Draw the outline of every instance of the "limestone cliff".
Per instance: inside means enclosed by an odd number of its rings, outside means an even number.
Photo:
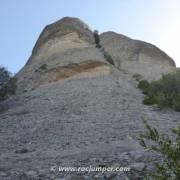
[[[101,35],[101,44],[104,48],[105,52],[107,52],[114,60],[115,66],[120,70],[132,75],[136,74],[140,74],[145,78],[143,79],[152,80],[156,80],[160,78],[162,74],[165,74],[173,70],[174,70],[175,64],[173,60],[166,54],[154,45],[141,41],[131,39],[123,35],[118,34],[113,32],[106,32],[102,34]]]
[[[81,179],[143,179],[143,174],[145,167],[152,168],[152,163],[149,159],[158,159],[158,156],[151,154],[139,147],[138,140],[139,133],[142,128],[142,116],[150,122],[148,123],[167,133],[169,128],[174,127],[179,120],[179,113],[170,110],[164,111],[159,111],[154,107],[142,105],[142,101],[144,97],[141,91],[137,88],[137,82],[133,77],[134,74],[140,74],[146,79],[151,80],[159,78],[162,74],[167,73],[175,69],[174,61],[158,48],[150,44],[144,42],[133,40],[122,35],[111,32],[107,32],[100,35],[100,43],[103,48],[96,48],[94,40],[93,33],[86,24],[76,18],[66,17],[59,21],[47,26],[43,31],[40,36],[27,63],[16,76],[18,79],[18,90],[16,95],[11,97],[4,102],[5,107],[8,107],[7,111],[0,113],[0,179],[5,180],[47,180],[64,179],[68,180]],[[131,172],[103,172],[58,172],[58,169],[52,171],[52,167],[60,167],[132,167]],[[112,58],[109,62],[106,55],[104,58],[105,53]]]
[[[77,18],[66,17],[61,20],[54,23],[46,27],[41,34],[33,50],[32,54],[24,68],[17,74],[19,81],[19,89],[32,89],[34,86],[34,82],[37,82],[41,75],[40,71],[38,71],[39,67],[41,70],[41,66],[46,65],[47,69],[45,69],[49,72],[55,68],[66,66],[70,64],[85,62],[91,60],[103,62],[106,63],[102,53],[99,49],[95,48],[93,33],[92,32],[87,25]]]
[[[153,45],[141,41],[133,40],[125,36],[112,32],[108,32],[101,34],[100,39],[101,49],[96,49],[94,40],[93,33],[87,25],[77,18],[66,17],[54,23],[49,25],[44,29],[40,35],[34,48],[32,54],[24,68],[17,74],[19,81],[19,88],[20,90],[24,89],[28,90],[34,88],[40,80],[42,76],[49,74],[50,73],[42,73],[38,70],[41,66],[46,65],[46,69],[43,70],[50,72],[52,68],[52,70],[75,63],[85,62],[90,60],[103,62],[112,69],[118,68],[120,71],[125,72],[131,75],[138,74],[142,75],[144,79],[151,80],[159,79],[162,74],[166,74],[174,69],[175,65],[174,61],[163,52],[159,49]],[[104,53],[108,53],[112,58],[114,62],[114,67],[110,66],[107,61],[104,57]],[[53,82],[56,80],[48,81],[46,82]],[[50,77],[46,77],[46,79],[50,79]],[[110,70],[106,72],[109,74]],[[58,78],[59,80],[65,78]],[[83,75],[81,72],[81,78]],[[64,77],[63,74],[59,73]]]

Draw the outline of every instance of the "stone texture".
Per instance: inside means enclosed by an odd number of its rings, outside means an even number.
[[[131,39],[123,35],[118,34],[114,32],[106,32],[100,35],[101,43],[103,47],[105,52],[107,52],[113,59],[117,68],[129,74],[133,75],[138,73],[144,77],[144,79],[151,80],[155,80],[160,78],[162,74],[165,74],[174,70],[175,70],[175,64],[173,60],[166,54],[154,45],[141,41]]]
[[[131,164],[130,167],[135,170],[139,171],[143,171],[145,168],[145,163],[140,162],[136,162],[136,163]]]
[[[68,17],[66,17],[56,22],[45,27],[40,36],[33,50],[33,55],[37,53],[41,47],[42,46],[43,46],[49,42],[50,45],[52,45],[57,38],[57,40],[61,37],[63,37],[65,40],[65,37],[68,33],[68,36],[72,34],[73,33],[78,33],[75,35],[78,35],[79,39],[78,37],[79,42],[82,38],[83,39],[88,42],[93,43],[94,41],[93,35],[89,27],[83,22],[80,19],[76,18]],[[72,38],[71,40],[76,40]],[[56,41],[55,43],[57,43]],[[71,39],[71,36],[70,37]],[[69,37],[68,38],[69,40]]]
[[[104,57],[103,49],[96,49],[93,40],[93,34],[85,24],[79,20],[72,18],[66,18],[45,28],[38,41],[28,62],[16,76],[18,79],[18,91],[16,95],[11,97],[3,103],[9,107],[8,111],[4,112],[0,114],[0,170],[0,179],[4,180],[29,179],[41,179],[45,180],[56,179],[104,179],[111,178],[111,174],[105,174],[97,172],[86,173],[84,172],[53,172],[49,170],[54,166],[77,167],[81,166],[106,167],[117,165],[122,166],[129,166],[134,163],[144,163],[147,167],[152,169],[152,165],[149,159],[161,159],[155,154],[151,154],[143,150],[138,143],[137,137],[142,129],[142,116],[148,120],[150,124],[165,132],[176,125],[179,120],[179,113],[170,110],[164,111],[160,111],[152,107],[143,105],[142,102],[144,96],[137,87],[137,83],[131,75],[138,72],[146,77],[143,73],[146,69],[148,79],[158,78],[165,70],[169,71],[174,68],[174,62],[161,51],[153,46],[142,42],[137,46],[138,42],[133,40],[123,40],[119,34],[113,41],[114,33],[106,33],[101,35],[101,42],[104,48],[114,58],[115,66],[109,64]],[[118,173],[113,179],[131,179],[135,177],[142,179],[142,172],[128,172]],[[15,153],[25,148],[29,151],[25,153]],[[153,72],[149,71],[149,64],[152,64]],[[123,61],[119,67],[119,58]],[[47,68],[41,69],[41,68],[45,63]],[[152,78],[150,74],[157,70]],[[126,44],[121,44],[120,40]],[[148,49],[152,47],[152,52]],[[149,56],[154,58],[147,59]],[[146,59],[148,65],[145,65]],[[140,61],[144,64],[142,67]]]
[[[58,81],[61,81],[69,79],[91,78],[94,77],[108,75],[111,73],[111,67],[106,63],[98,61],[97,61],[90,60],[79,63],[75,63],[64,66],[57,67],[46,71],[42,74],[40,72],[39,77],[40,78],[36,78],[33,83],[34,83],[33,89],[41,85]]]

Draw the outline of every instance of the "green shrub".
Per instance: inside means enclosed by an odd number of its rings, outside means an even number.
[[[142,75],[137,73],[133,75],[133,78],[137,81],[141,81],[142,79]]]
[[[145,89],[149,87],[149,82],[147,80],[143,80],[139,82],[138,87],[142,89]]]
[[[155,165],[155,170],[154,168],[153,172],[148,172],[147,175],[147,179],[164,180],[179,180],[180,178],[180,126],[176,128],[171,130],[173,137],[174,138],[170,138],[168,135],[162,134],[160,134],[157,129],[152,127],[144,120],[144,124],[146,129],[146,131],[141,133],[140,135],[139,142],[141,146],[150,151],[160,154],[163,161],[161,162],[157,162],[153,165]]]
[[[37,70],[36,68],[35,72],[41,72],[47,70],[47,64],[45,64],[41,65]]]
[[[147,105],[151,105],[156,104],[156,100],[152,98],[146,97],[145,97],[143,101],[143,104]]]
[[[142,89],[143,93],[146,94],[148,93],[149,86],[149,82],[146,80],[141,80],[140,82],[139,80],[138,88]]]
[[[11,77],[11,73],[4,67],[1,67],[0,65],[0,88],[6,84],[8,82]]]
[[[180,98],[176,98],[178,99],[174,99],[173,102],[173,109],[174,109],[178,112],[180,112]]]
[[[94,37],[96,45],[97,48],[101,48],[100,42],[100,38],[99,35],[98,30],[95,30],[94,33]]]
[[[3,86],[0,90],[0,100],[4,100],[8,98],[10,95],[14,95],[16,91],[17,85],[16,84],[16,80],[17,82],[16,78],[11,78],[6,85]]]
[[[104,57],[110,64],[114,65],[114,61],[112,57],[106,52],[104,52]]]
[[[39,69],[42,70],[46,70],[47,68],[47,64],[44,64],[40,66]]]
[[[139,82],[138,86],[143,92],[146,96],[143,102],[144,104],[148,105],[157,104],[158,107],[162,109],[163,108],[171,108],[177,111],[180,111],[180,72],[178,71],[176,71],[176,72],[165,75],[159,80],[158,81],[154,81],[150,83],[149,82],[144,80]]]

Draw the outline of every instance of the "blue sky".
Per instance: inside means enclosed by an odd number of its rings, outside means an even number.
[[[14,73],[23,67],[31,53],[33,47],[40,33],[45,26],[65,16],[77,17],[83,20],[90,26],[92,30],[97,29],[101,32],[112,30],[128,36],[132,38],[138,39],[152,43],[156,45],[163,50],[176,61],[176,65],[180,67],[180,4],[180,0],[113,0],[109,1],[101,0],[92,0],[88,1],[82,0],[32,0],[28,1],[22,0],[1,0],[0,11],[1,24],[0,29],[1,42],[0,45],[0,64],[6,67]]]

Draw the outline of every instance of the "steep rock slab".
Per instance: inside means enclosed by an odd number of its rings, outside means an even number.
[[[117,162],[121,166],[129,166],[131,162],[139,162],[138,157],[140,154],[140,162],[146,162],[143,151],[142,153],[136,139],[142,127],[142,115],[151,124],[164,132],[176,125],[179,119],[179,114],[175,112],[154,111],[153,108],[146,106],[142,104],[143,94],[135,87],[136,82],[127,74],[118,71],[107,76],[99,76],[95,78],[87,78],[68,80],[63,83],[49,83],[39,87],[34,90],[15,96],[8,100],[11,107],[8,112],[0,115],[0,142],[1,146],[0,151],[0,168],[6,172],[11,179],[15,179],[15,177],[32,170],[37,172],[37,176],[43,175],[45,180],[54,179],[59,179],[63,177],[68,179],[68,175],[72,176],[71,172],[57,174],[53,178],[49,178],[55,174],[49,171],[52,166],[68,166],[77,167],[82,166],[84,167],[89,166],[96,167],[103,164],[108,167]],[[85,174],[92,179],[95,179],[92,172]],[[131,154],[127,157],[123,157],[123,153]],[[16,153],[25,150],[27,148],[27,153]],[[77,177],[80,174],[72,174]],[[124,158],[128,158],[127,162]],[[147,165],[150,165],[148,161]]]
[[[0,168],[4,174],[0,173],[0,179],[7,175],[6,180],[11,179],[42,179],[44,180],[65,178],[70,179],[80,178],[80,174],[70,172],[57,174],[50,172],[50,168],[55,165],[69,167],[90,166],[95,167],[104,166],[109,167],[115,163],[119,166],[123,165],[128,166],[133,162],[146,162],[148,167],[152,167],[149,163],[137,142],[137,138],[142,127],[142,115],[148,120],[150,124],[165,132],[176,125],[179,119],[179,113],[168,111],[164,112],[155,110],[151,107],[142,104],[143,96],[140,90],[136,88],[137,82],[133,79],[131,75],[124,73],[116,68],[112,68],[113,72],[105,76],[100,76],[99,73],[109,72],[110,65],[105,64],[105,60],[101,51],[95,47],[93,43],[81,37],[77,38],[77,32],[73,31],[58,37],[61,41],[52,45],[47,48],[48,54],[44,49],[45,45],[48,40],[44,40],[36,46],[37,50],[33,54],[28,63],[18,74],[19,79],[18,84],[19,89],[31,89],[37,82],[37,88],[31,91],[13,96],[6,101],[10,108],[7,112],[0,115]],[[83,179],[97,179],[97,173],[83,173]],[[75,38],[81,42],[78,46],[73,44]],[[87,74],[91,77],[97,73],[98,75],[94,78],[84,78]],[[119,61],[114,58],[116,67]],[[49,83],[52,82],[59,82],[68,79],[62,83]],[[101,174],[99,178],[104,178],[104,174]],[[124,58],[129,55],[124,52]],[[117,177],[117,179],[123,179],[123,177]],[[52,33],[50,39],[54,37]],[[36,177],[29,176],[33,174]]]
[[[80,38],[87,42],[92,43],[94,43],[94,40],[93,35],[89,27],[83,22],[80,19],[76,18],[68,17],[66,17],[62,19],[45,27],[45,28],[40,35],[40,36],[33,50],[32,55],[34,55],[38,53],[42,46],[44,46],[47,42],[50,46],[52,44],[50,43],[57,40],[61,37],[68,34],[76,32],[79,37]]]
[[[90,61],[86,61],[79,63],[75,63],[64,66],[57,67],[46,71],[39,75],[39,78],[36,78],[35,82],[34,83],[34,88],[35,88],[41,85],[59,81],[61,81],[69,79],[73,79],[90,78],[99,76],[103,76],[111,73],[111,67],[106,63],[98,61],[88,60]]]
[[[66,66],[70,64],[84,62],[90,60],[90,59],[96,61],[105,62],[105,60],[102,53],[95,47],[93,34],[87,25],[77,18],[66,17],[58,21],[49,25],[44,29],[39,38],[34,48],[33,49],[32,54],[27,63],[21,71],[16,75],[18,79],[18,92],[21,92],[25,90],[31,90],[34,86],[34,82],[37,82],[39,78],[45,74],[42,73],[37,73],[42,66],[46,67],[46,71],[50,71],[60,66]],[[61,74],[63,73],[58,73]]]
[[[124,71],[132,75],[136,74],[140,74],[145,78],[143,79],[151,80],[155,80],[160,78],[162,74],[165,74],[170,72],[174,70],[175,68],[175,64],[173,60],[166,54],[154,45],[141,41],[131,39],[123,35],[118,34],[113,32],[106,32],[100,35],[101,42],[100,42],[104,49],[106,53],[110,55],[113,58],[115,66],[119,69]]]

